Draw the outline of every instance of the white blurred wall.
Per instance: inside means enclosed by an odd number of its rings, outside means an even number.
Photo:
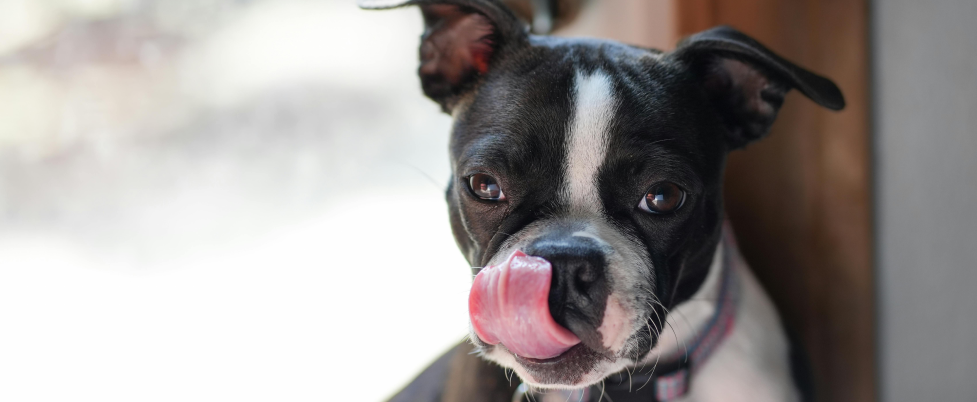
[[[421,95],[414,71],[421,22],[417,10],[367,12],[356,9],[351,0],[207,0],[0,0],[0,401],[382,400],[466,333],[469,271],[450,235],[442,192],[449,174],[446,151],[450,120]]]
[[[973,204],[977,201],[977,26],[973,21],[977,13],[977,2],[966,0],[923,2],[907,0],[877,0],[873,7],[876,182],[877,275],[878,281],[880,381],[881,399],[887,402],[934,401],[977,401],[977,297],[977,213]]]

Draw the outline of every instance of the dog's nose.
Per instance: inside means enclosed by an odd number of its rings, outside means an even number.
[[[549,261],[552,267],[552,278],[548,300],[550,312],[556,322],[580,336],[588,332],[595,331],[602,319],[608,291],[605,277],[606,265],[605,253],[594,240],[584,237],[563,237],[555,239],[539,239],[524,249],[528,255],[541,257]]]

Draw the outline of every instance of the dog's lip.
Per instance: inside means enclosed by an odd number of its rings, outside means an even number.
[[[525,367],[539,370],[544,369],[555,369],[560,367],[569,360],[583,359],[592,360],[612,359],[612,357],[603,352],[597,351],[583,343],[581,343],[574,346],[557,356],[544,359],[539,359],[519,356],[510,352],[514,357],[517,362]]]
[[[582,343],[575,345],[566,351],[557,356],[549,358],[543,359],[524,357],[513,354],[516,361],[524,365],[531,365],[539,367],[554,366],[562,363],[572,355],[581,352],[576,349],[585,348],[589,348],[585,345]]]

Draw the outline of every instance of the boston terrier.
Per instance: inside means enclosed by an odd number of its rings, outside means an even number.
[[[845,107],[841,92],[831,81],[794,65],[733,28],[719,27],[690,36],[669,53],[602,40],[535,36],[497,0],[362,0],[360,6],[371,10],[419,5],[424,21],[418,73],[424,93],[454,118],[449,148],[452,174],[446,195],[454,238],[476,274],[469,298],[470,341],[443,356],[395,397],[393,401],[797,401],[810,395],[774,306],[742,261],[723,216],[722,183],[726,154],[765,137],[790,88],[835,111]]]

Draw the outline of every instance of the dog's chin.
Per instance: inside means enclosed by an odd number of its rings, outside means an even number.
[[[608,376],[624,369],[634,362],[630,359],[621,358],[607,351],[598,351],[582,343],[575,345],[558,356],[546,359],[536,359],[517,356],[506,349],[504,345],[485,345],[475,341],[481,350],[483,357],[513,371],[521,378],[524,383],[537,388],[550,389],[561,389],[580,388],[598,383]]]

